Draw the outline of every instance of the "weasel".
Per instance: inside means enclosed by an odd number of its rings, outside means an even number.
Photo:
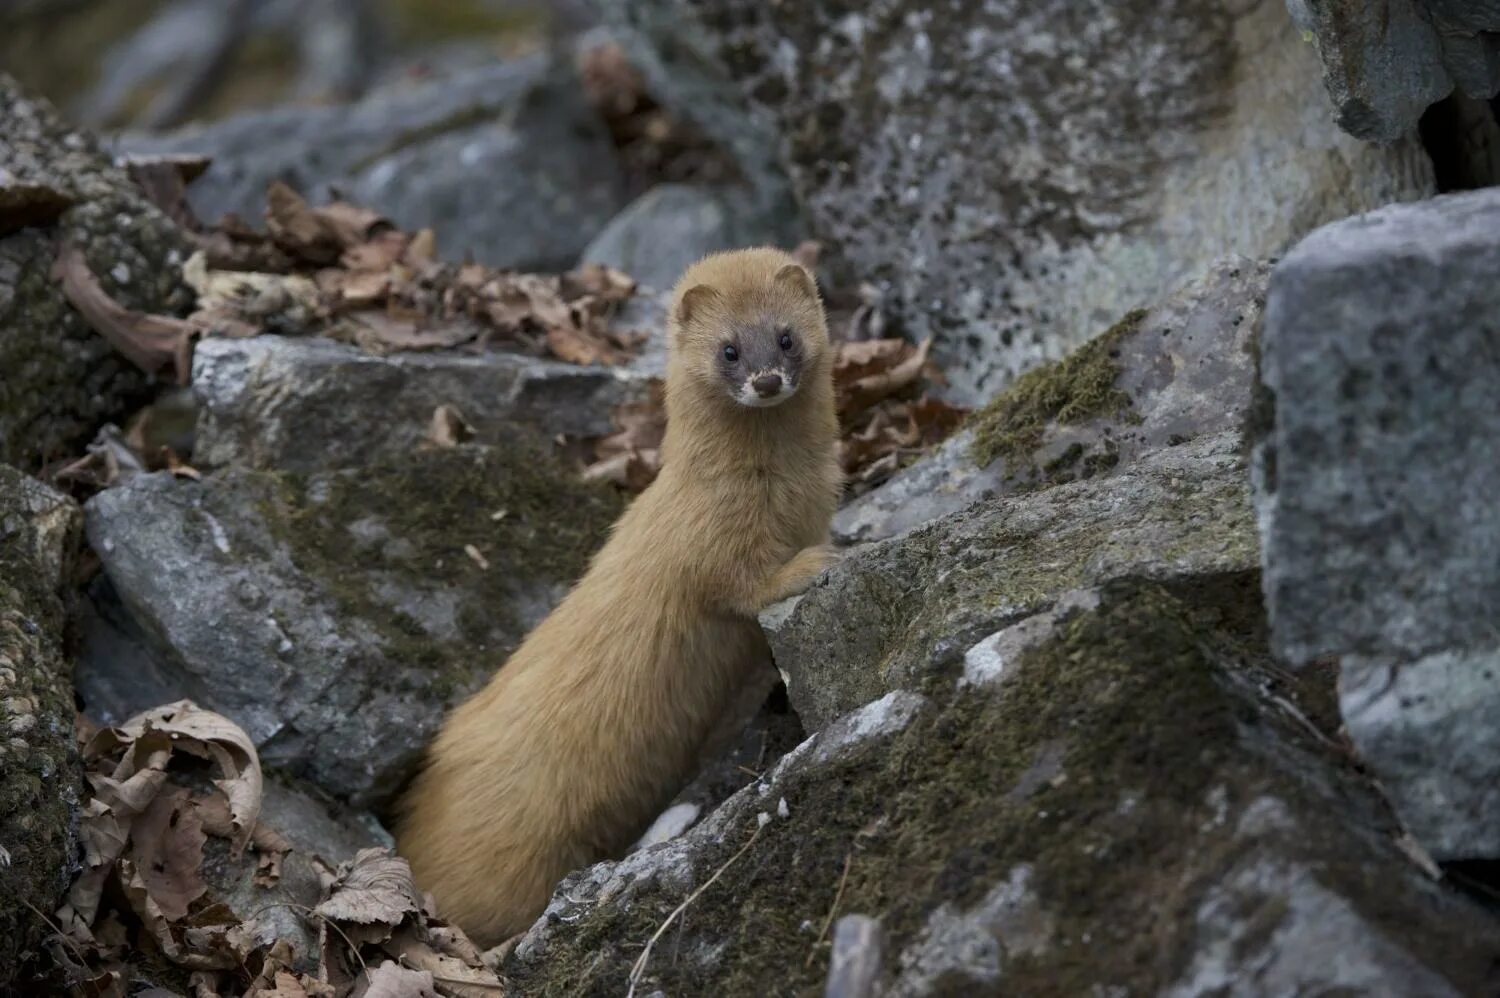
[[[454,712],[433,742],[423,769],[398,805],[397,850],[410,862],[417,884],[434,896],[440,913],[487,947],[523,931],[540,915],[557,883],[570,871],[624,852],[693,774],[700,749],[741,682],[769,661],[769,649],[755,616],[765,606],[803,590],[832,560],[827,538],[841,483],[830,344],[823,307],[812,275],[788,255],[770,248],[714,254],[690,267],[674,290],[668,322],[667,419],[660,475],[628,508],[571,593],[523,642],[489,684]]]

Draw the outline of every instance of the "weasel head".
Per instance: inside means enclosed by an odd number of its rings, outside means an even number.
[[[715,255],[689,269],[676,293],[672,318],[674,373],[693,386],[695,396],[705,394],[743,408],[772,408],[794,397],[810,378],[825,377],[830,349],[822,305],[811,273],[786,254],[772,250],[748,250]]]

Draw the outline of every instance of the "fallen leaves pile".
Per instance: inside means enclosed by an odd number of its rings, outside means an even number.
[[[102,288],[77,247],[62,246],[52,272],[72,304],[123,355],[149,374],[171,367],[181,385],[189,382],[193,341],[202,336],[246,337],[261,333],[318,334],[357,344],[371,353],[459,348],[479,350],[498,347],[579,364],[624,362],[648,333],[613,329],[610,320],[621,303],[635,294],[635,282],[614,269],[592,264],[560,275],[529,274],[439,260],[433,231],[404,232],[374,211],[339,200],[316,208],[283,182],[270,187],[263,233],[230,215],[208,230],[191,217],[183,193],[186,180],[201,169],[201,161],[178,159],[129,163],[132,174],[158,205],[181,222],[199,248],[184,265],[183,278],[197,294],[197,309],[185,318],[140,313],[116,303]]]
[[[222,716],[181,700],[143,713],[121,726],[79,732],[90,794],[82,808],[79,832],[85,866],[53,921],[52,955],[73,992],[101,996],[135,994],[144,981],[158,994],[191,994],[198,998],[321,998],[504,995],[500,982],[462,932],[436,919],[430,903],[415,889],[407,862],[382,849],[365,849],[336,871],[317,857],[309,857],[323,887],[321,899],[306,907],[274,892],[292,844],[259,819],[264,785],[256,750],[243,730]],[[233,910],[211,885],[228,871],[249,870],[253,855],[254,910]],[[279,931],[268,915],[286,909],[305,924],[310,946]]]
[[[930,394],[927,387],[941,383],[940,374],[928,358],[930,340],[916,346],[899,337],[869,340],[845,340],[835,344],[834,380],[841,431],[838,456],[846,477],[846,494],[858,495],[875,487],[915,458],[953,433],[967,416],[967,411]],[[622,404],[611,414],[616,431],[594,443],[594,461],[584,474],[591,479],[611,481],[632,492],[639,492],[653,481],[660,469],[660,448],[667,424],[662,391],[658,382],[646,401]]]

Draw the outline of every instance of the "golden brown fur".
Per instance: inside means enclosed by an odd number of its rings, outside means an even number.
[[[625,512],[587,572],[561,605],[533,631],[488,686],[454,712],[431,748],[427,765],[401,803],[397,840],[421,887],[432,892],[442,913],[487,946],[523,930],[540,914],[556,883],[568,872],[625,850],[691,776],[701,746],[742,680],[767,660],[768,650],[754,614],[768,604],[803,589],[828,563],[827,534],[839,487],[830,349],[822,306],[810,276],[780,251],[761,249],[714,255],[689,268],[672,297],[667,388],[668,422],[661,475]],[[749,356],[760,356],[790,333],[797,335],[797,385],[780,404],[737,401],[723,347],[740,336]]]

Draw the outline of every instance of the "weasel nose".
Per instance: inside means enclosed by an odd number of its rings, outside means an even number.
[[[755,376],[752,381],[752,386],[757,394],[763,398],[769,398],[775,396],[780,390],[782,386],[782,378],[780,374],[769,373]]]

